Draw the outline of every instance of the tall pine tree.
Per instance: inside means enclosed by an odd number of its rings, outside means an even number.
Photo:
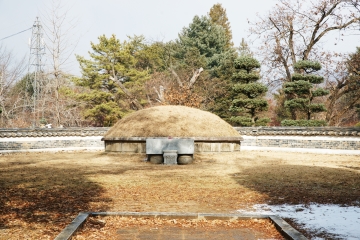
[[[263,98],[268,89],[266,86],[258,82],[260,78],[258,70],[260,67],[260,63],[255,59],[251,57],[247,56],[243,56],[237,58],[234,63],[236,69],[236,73],[234,73],[233,78],[234,85],[233,88],[234,99],[230,108],[230,110],[236,114],[236,116],[232,116],[229,120],[237,125],[244,126],[262,126],[267,124],[270,120],[267,118],[261,118],[260,116],[261,112],[268,110],[268,102]]]
[[[221,4],[217,3],[218,4],[214,4],[212,8],[210,10],[209,15],[211,22],[211,23],[219,25],[223,27],[225,31],[226,39],[226,45],[227,47],[231,47],[233,45],[232,40],[232,33],[231,29],[230,24],[227,17],[226,11],[222,6]]]
[[[195,16],[189,26],[189,27],[183,29],[179,35],[179,39],[177,42],[179,46],[175,55],[176,59],[186,59],[187,55],[196,56],[200,61],[205,63],[205,66],[201,66],[206,70],[208,70],[212,77],[221,77],[229,73],[233,61],[235,57],[235,51],[227,46],[228,42],[228,38],[224,28],[220,25],[212,23],[210,18],[206,16]]]
[[[148,72],[136,69],[137,60],[135,56],[141,45],[142,38],[136,37],[132,38],[128,41],[120,42],[113,34],[109,39],[105,35],[99,36],[99,44],[91,43],[92,52],[89,52],[91,59],[89,60],[77,55],[77,59],[80,65],[82,73],[82,77],[73,80],[79,86],[83,86],[88,90],[84,93],[78,94],[77,98],[81,100],[86,104],[84,112],[85,118],[91,120],[95,126],[111,126],[129,111],[142,109],[141,99],[137,98],[143,90],[143,85],[148,76]]]

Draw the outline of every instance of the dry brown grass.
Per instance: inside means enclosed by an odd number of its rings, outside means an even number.
[[[0,239],[52,239],[81,211],[156,211],[179,212],[215,212],[232,213],[238,209],[250,207],[254,204],[263,203],[285,203],[294,204],[314,202],[360,205],[360,162],[358,156],[323,155],[293,153],[249,152],[196,155],[194,164],[173,166],[155,165],[143,161],[145,156],[140,154],[124,154],[93,152],[73,152],[71,153],[28,153],[1,155],[0,160]]]
[[[132,113],[119,121],[105,134],[104,138],[123,137],[204,137],[240,137],[239,133],[230,125],[220,118],[212,113],[193,108],[182,106],[159,106],[146,109]]]

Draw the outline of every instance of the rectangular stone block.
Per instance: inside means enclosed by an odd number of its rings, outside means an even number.
[[[147,139],[146,140],[146,154],[163,154],[164,149],[165,150],[177,150],[178,155],[179,154],[193,154],[194,152],[194,139],[186,138],[149,138]]]
[[[230,146],[230,152],[236,152],[240,151],[240,142],[239,144],[235,143],[232,143]]]
[[[108,152],[122,152],[127,153],[125,152],[141,153],[145,153],[145,143],[133,142],[112,142],[109,141],[105,142],[105,151]]]
[[[196,148],[196,152],[211,152],[211,143],[199,142],[197,143],[195,143]]]
[[[121,152],[122,150],[121,146],[123,145],[119,142],[105,142],[105,151],[108,152]]]
[[[219,151],[224,152],[231,152],[231,147],[232,143],[221,143],[220,146],[221,150]]]
[[[196,142],[195,145],[195,152],[199,153],[204,152],[236,152],[240,151],[240,142],[239,144],[235,143],[218,143],[200,142]]]
[[[126,142],[122,143],[122,150],[120,151],[125,152],[142,153],[144,153],[144,144],[142,143],[133,143]]]
[[[220,147],[221,145],[220,144],[222,143],[211,143],[211,152],[220,152]]]

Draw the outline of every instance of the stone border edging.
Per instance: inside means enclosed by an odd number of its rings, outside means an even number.
[[[295,229],[284,220],[278,216],[274,215],[253,215],[233,214],[199,213],[183,213],[161,212],[81,212],[70,224],[66,226],[64,230],[53,240],[67,240],[71,239],[78,229],[84,224],[88,217],[95,216],[116,216],[140,218],[141,217],[158,217],[164,219],[202,219],[213,220],[217,219],[222,220],[238,219],[242,220],[251,219],[270,219],[274,224],[276,228],[282,235],[288,239],[293,240],[307,240],[307,238]]]
[[[296,230],[284,220],[278,216],[269,216],[270,219],[274,224],[278,231],[280,231],[280,233],[288,239],[304,240],[307,239],[306,237]]]
[[[54,240],[67,240],[71,239],[75,232],[83,225],[90,214],[88,213],[79,213],[79,215],[68,225],[65,228]]]

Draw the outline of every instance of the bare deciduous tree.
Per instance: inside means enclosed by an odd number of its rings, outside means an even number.
[[[21,77],[24,72],[25,68],[24,59],[19,62],[15,62],[15,58],[11,52],[9,52],[4,48],[0,45],[0,106],[1,118],[0,127],[15,127],[19,121],[20,117],[18,113],[21,112],[23,105],[23,98],[24,94],[23,89],[19,89],[19,91],[14,91],[15,85],[19,82]],[[22,126],[27,124],[23,123]]]
[[[69,61],[73,54],[78,41],[75,37],[74,31],[75,33],[76,20],[70,18],[69,13],[70,10],[63,5],[62,1],[53,0],[50,6],[46,8],[45,13],[43,16],[44,19],[45,41],[47,52],[49,68],[47,72],[47,80],[46,87],[47,97],[43,101],[48,111],[48,115],[52,115],[51,119],[56,126],[65,125],[76,125],[81,122],[79,112],[76,108],[77,104],[75,104],[73,99],[63,96],[61,89],[67,87],[71,87],[70,80],[71,76],[68,71]]]
[[[268,80],[269,84],[276,87],[285,81],[291,81],[291,75],[294,70],[292,66],[299,60],[315,60],[324,63],[331,60],[328,57],[329,52],[323,49],[323,41],[330,32],[337,31],[351,31],[356,27],[360,19],[356,8],[341,0],[326,0],[312,1],[290,0],[279,0],[275,8],[265,16],[258,16],[258,22],[251,22],[250,33],[261,41],[259,52],[262,63],[267,69],[264,77]]]
[[[327,87],[330,91],[329,97],[327,99],[327,108],[326,119],[330,126],[339,126],[353,122],[350,120],[356,118],[357,114],[355,110],[355,106],[360,103],[360,90],[359,77],[360,73],[359,69],[360,63],[359,57],[360,55],[359,50],[357,52],[348,56],[341,56],[340,60],[330,69],[326,69],[325,74],[328,80],[327,83]]]

